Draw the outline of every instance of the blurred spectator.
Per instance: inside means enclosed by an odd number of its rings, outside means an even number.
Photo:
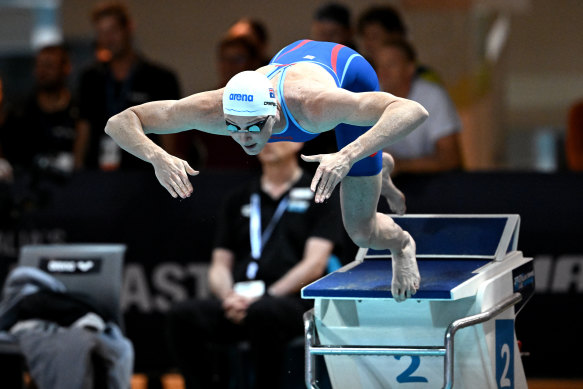
[[[229,27],[225,35],[225,38],[247,37],[257,48],[259,58],[261,59],[260,66],[269,64],[270,56],[268,52],[269,41],[269,37],[267,29],[263,23],[259,20],[245,17],[239,19]]]
[[[374,61],[376,55],[376,51],[386,42],[399,39],[408,40],[408,32],[406,26],[397,10],[390,6],[384,5],[382,6],[374,6],[365,11],[359,18],[357,25],[357,30],[360,38],[361,50],[361,54],[370,61],[372,65],[376,68]],[[441,83],[439,75],[425,65],[417,64],[416,72],[418,76],[429,81]]]
[[[572,105],[569,110],[568,117],[566,140],[565,149],[568,169],[574,171],[583,171],[583,100],[581,100]]]
[[[11,181],[13,177],[13,173],[11,164],[4,158],[4,154],[2,148],[2,143],[3,129],[5,121],[6,114],[5,109],[2,78],[0,76],[0,181]]]
[[[328,3],[317,9],[312,20],[311,31],[311,38],[320,41],[326,41],[338,43],[349,47],[356,50],[356,46],[353,41],[353,30],[351,24],[351,17],[349,8],[339,3]]]
[[[180,99],[180,91],[178,81],[174,73],[145,59],[133,46],[134,24],[127,8],[123,3],[106,1],[96,5],[91,14],[91,19],[96,35],[96,61],[81,74],[78,90],[81,122],[81,128],[88,138],[85,148],[85,167],[109,170],[119,168],[149,168],[146,163],[134,158],[128,158],[121,153],[119,149],[103,132],[106,123],[109,118],[129,107],[154,100]],[[175,135],[157,136],[153,134],[153,139],[168,151],[175,152]]]
[[[315,204],[310,188],[311,176],[303,172],[297,162],[302,143],[278,142],[267,144],[258,156],[262,167],[262,175],[232,192],[226,199],[220,211],[209,273],[209,285],[214,297],[210,299],[185,301],[177,305],[169,312],[167,332],[169,346],[185,379],[187,389],[213,387],[212,351],[216,344],[232,344],[242,340],[249,340],[255,363],[255,388],[281,388],[285,345],[292,339],[303,334],[302,314],[313,306],[313,302],[299,297],[301,288],[324,274],[330,255],[342,229],[338,196],[334,195],[324,204]],[[296,372],[303,378],[303,369]]]
[[[19,165],[28,168],[38,168],[63,173],[70,173],[74,167],[74,146],[77,139],[76,128],[78,113],[77,108],[73,101],[72,94],[67,85],[67,79],[71,71],[71,65],[68,53],[62,45],[51,45],[40,49],[35,56],[34,72],[35,88],[29,97],[21,104],[17,105],[9,117],[5,126],[4,143],[6,157],[15,165]]]
[[[397,10],[392,7],[387,5],[381,6],[374,6],[368,9],[360,16],[357,26],[358,33],[360,37],[361,51],[362,55],[368,58],[374,58],[376,51],[385,43],[390,40],[406,38],[407,32],[406,27],[401,18]]]
[[[254,70],[258,68],[262,65],[262,60],[259,54],[258,47],[247,37],[241,36],[239,37],[227,37],[222,39],[218,45],[217,56],[217,71],[219,78],[219,88],[224,87],[231,78],[238,73],[247,70]]]
[[[381,89],[394,95],[416,101],[425,107],[429,113],[427,120],[403,139],[384,149],[392,155],[396,161],[395,167],[398,172],[431,172],[451,170],[461,168],[461,156],[458,137],[461,129],[461,123],[454,105],[445,89],[439,85],[425,80],[416,75],[416,54],[413,46],[404,40],[395,40],[385,44],[376,50],[375,61]]]

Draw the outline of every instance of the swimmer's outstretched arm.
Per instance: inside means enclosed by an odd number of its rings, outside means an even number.
[[[311,121],[317,123],[320,131],[324,128],[333,128],[342,123],[360,126],[372,126],[370,130],[363,134],[336,153],[301,157],[306,161],[320,163],[312,181],[311,188],[315,193],[315,202],[322,202],[330,196],[334,188],[348,173],[353,164],[366,157],[403,138],[421,124],[428,116],[427,112],[419,103],[409,100],[400,98],[384,92],[372,92],[354,93],[338,88],[315,93],[313,99],[307,107]]]
[[[104,131],[122,148],[137,157],[152,164],[157,178],[173,197],[187,198],[192,193],[193,189],[187,175],[195,175],[199,173],[191,168],[187,162],[171,155],[153,142],[145,135],[150,133],[165,134],[195,129],[221,135],[228,135],[224,125],[222,110],[222,90],[199,93],[180,100],[156,101],[129,108],[109,119]]]

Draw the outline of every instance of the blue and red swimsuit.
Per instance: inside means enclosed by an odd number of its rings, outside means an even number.
[[[357,52],[345,46],[336,43],[301,40],[283,48],[271,59],[270,64],[276,65],[276,69],[266,75],[270,79],[281,72],[277,88],[282,109],[286,116],[287,126],[280,132],[272,135],[268,142],[288,141],[297,142],[307,142],[320,134],[310,132],[299,125],[287,108],[283,91],[283,86],[286,73],[290,66],[299,62],[307,62],[317,64],[326,70],[334,79],[338,87],[354,92],[379,91],[379,85],[377,76],[371,65]],[[382,155],[380,151],[355,163],[348,174],[352,176],[370,176],[378,174],[382,169]],[[371,128],[344,124],[340,124],[335,129],[337,144],[339,150],[356,139]]]

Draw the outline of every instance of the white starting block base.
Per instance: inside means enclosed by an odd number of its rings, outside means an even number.
[[[469,388],[528,388],[514,330],[515,304],[520,301],[526,302],[534,285],[531,258],[524,258],[520,252],[513,249],[517,242],[518,216],[511,215],[500,234],[507,247],[497,246],[490,258],[485,256],[484,264],[459,281],[449,292],[449,298],[436,290],[423,291],[424,266],[448,278],[448,269],[435,270],[436,261],[443,261],[443,256],[434,258],[422,252],[418,254],[422,281],[419,296],[398,304],[390,297],[378,296],[384,290],[390,296],[390,274],[384,286],[377,284],[378,264],[385,263],[389,274],[391,262],[374,253],[368,260],[366,253],[358,253],[361,258],[330,275],[305,288],[303,294],[305,298],[315,298],[312,322],[306,338],[306,383],[308,388],[317,388],[317,380],[312,376],[314,355],[324,355],[333,389],[439,388],[444,387]],[[468,326],[463,325],[451,332],[452,323],[460,324],[474,315],[482,315],[481,323]],[[430,225],[440,216],[426,216]],[[451,358],[452,362],[449,371],[446,360]],[[455,261],[465,260],[455,254]],[[413,235],[417,242],[424,238]],[[480,220],[489,216],[476,216]],[[426,223],[420,219],[414,222]],[[436,279],[432,274],[429,279]]]

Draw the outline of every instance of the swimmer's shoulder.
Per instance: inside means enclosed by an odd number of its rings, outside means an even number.
[[[275,70],[276,66],[274,65],[269,64],[256,69],[256,71],[266,75],[272,71]]]

